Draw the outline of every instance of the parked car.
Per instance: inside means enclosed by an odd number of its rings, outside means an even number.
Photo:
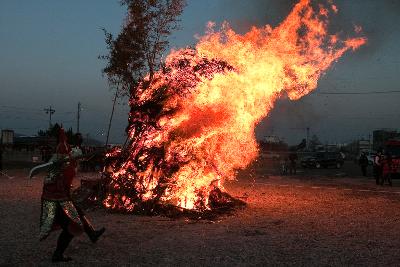
[[[318,152],[310,156],[306,157],[301,160],[301,165],[306,168],[324,168],[333,167],[340,168],[343,166],[344,162],[342,155],[338,152]]]

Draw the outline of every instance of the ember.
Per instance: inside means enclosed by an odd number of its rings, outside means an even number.
[[[238,35],[225,22],[220,31],[214,31],[214,25],[210,23],[208,33],[200,39],[195,49],[183,49],[171,52],[167,58],[163,69],[154,74],[150,83],[147,77],[130,97],[129,140],[125,149],[109,154],[112,170],[109,176],[108,190],[104,204],[107,208],[124,211],[152,213],[157,207],[170,205],[202,212],[216,208],[219,204],[232,201],[223,192],[223,181],[235,179],[235,170],[246,168],[259,154],[253,130],[258,122],[267,116],[277,98],[286,95],[293,100],[298,99],[315,89],[319,78],[333,62],[350,49],[354,50],[366,42],[365,38],[340,39],[338,34],[331,35],[327,34],[328,15],[338,12],[335,5],[313,7],[308,0],[301,0],[282,23],[276,29],[268,25],[262,28],[253,27],[246,35]]]

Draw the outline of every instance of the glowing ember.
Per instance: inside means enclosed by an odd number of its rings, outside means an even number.
[[[283,22],[276,29],[268,25],[262,28],[253,28],[245,35],[236,34],[227,23],[223,24],[221,31],[214,31],[212,22],[209,26],[208,33],[200,39],[195,49],[185,49],[174,51],[167,57],[164,69],[155,74],[152,81],[142,83],[132,95],[130,101],[131,111],[129,121],[129,130],[130,141],[125,151],[113,153],[118,160],[113,162],[108,196],[104,203],[109,208],[128,211],[139,210],[151,210],[161,203],[174,205],[189,209],[204,210],[209,209],[216,203],[211,203],[210,193],[222,188],[223,181],[235,179],[235,170],[246,168],[258,155],[258,150],[254,130],[258,122],[267,116],[277,98],[286,94],[292,100],[300,98],[315,89],[319,78],[333,62],[343,55],[347,50],[357,48],[366,42],[366,38],[356,38],[340,40],[338,34],[332,35],[327,34],[327,15],[337,13],[337,7],[332,4],[328,7],[313,8],[308,0],[301,0]],[[361,31],[361,27],[357,27],[357,32]]]

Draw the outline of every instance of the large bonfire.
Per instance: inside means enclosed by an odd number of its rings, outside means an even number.
[[[277,98],[286,95],[294,101],[316,89],[319,77],[349,49],[354,50],[366,42],[366,38],[360,37],[341,40],[338,34],[327,34],[328,15],[337,12],[337,7],[329,1],[327,7],[311,4],[309,0],[300,0],[285,20],[276,29],[268,25],[261,28],[254,27],[244,35],[237,34],[224,22],[220,31],[215,31],[213,23],[209,23],[208,31],[199,41],[194,49],[188,48],[170,52],[163,69],[157,72],[149,83],[145,78],[130,99],[131,109],[128,128],[129,140],[125,148],[109,154],[111,169],[104,203],[107,208],[131,212],[151,212],[158,207],[167,205],[200,211],[210,210],[224,197],[223,190],[224,181],[235,179],[235,172],[248,166],[259,154],[254,132],[257,123],[267,116]]]

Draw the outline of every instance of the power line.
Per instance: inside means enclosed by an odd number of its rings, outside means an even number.
[[[314,94],[327,95],[364,95],[381,94],[387,94],[400,93],[400,90],[392,90],[390,91],[378,91],[360,92],[314,92]]]
[[[4,105],[0,105],[0,109],[6,110],[3,112],[26,112],[38,114],[43,114],[41,109],[28,108],[24,107],[14,106]],[[75,114],[75,111],[58,111],[57,114]]]
[[[35,111],[39,112],[40,111],[39,109],[35,109],[23,107],[14,106],[6,105],[0,105],[0,108],[13,109],[17,109],[29,111]]]

